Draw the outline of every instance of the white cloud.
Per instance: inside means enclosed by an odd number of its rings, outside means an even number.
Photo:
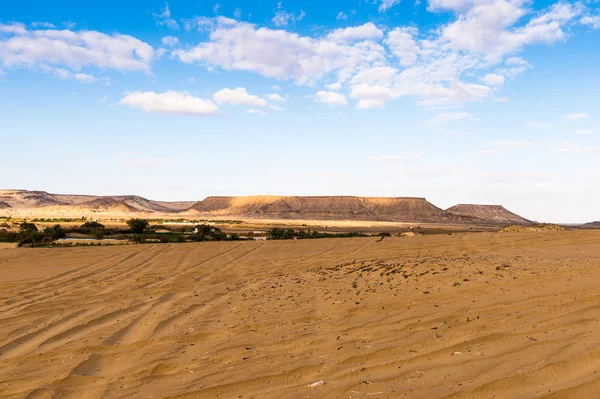
[[[327,39],[333,42],[341,43],[352,42],[362,40],[379,40],[383,38],[383,32],[374,24],[370,22],[360,26],[336,29],[327,35]]]
[[[108,97],[107,96],[103,96],[99,101],[101,103],[106,103],[108,101]]]
[[[316,101],[328,104],[330,106],[347,106],[347,101],[344,95],[335,92],[329,91],[320,91],[316,93]]]
[[[265,112],[261,110],[254,109],[250,109],[246,111],[246,114],[253,115],[265,115]]]
[[[109,35],[95,31],[85,31],[75,32],[68,30],[26,30],[22,24],[0,25],[0,31],[8,35],[0,35],[0,65],[6,68],[15,67],[24,67],[28,68],[44,64],[65,67],[78,71],[84,67],[108,68],[124,71],[139,71],[150,72],[150,65],[155,56],[154,49],[149,45],[131,36],[118,34]]]
[[[589,115],[584,113],[572,113],[564,115],[564,119],[569,120],[580,120],[585,119],[589,117]]]
[[[431,126],[441,125],[449,122],[467,119],[473,119],[475,116],[475,114],[464,112],[458,112],[454,113],[438,113],[435,117],[431,118],[426,121],[426,125]]]
[[[234,17],[239,20],[242,16],[242,10],[240,8],[236,8],[236,10],[234,12]]]
[[[489,74],[484,75],[482,79],[483,83],[484,83],[489,86],[501,86],[503,85],[505,81],[505,77],[502,75],[497,74],[493,73],[489,73]]]
[[[367,99],[363,99],[359,101],[356,108],[361,110],[383,108],[385,105],[385,101],[381,99],[371,98]]]
[[[273,88],[271,89],[277,90],[281,90],[281,87],[277,85],[275,85],[271,87]]]
[[[417,60],[417,56],[419,52],[419,48],[415,42],[414,37],[418,32],[415,28],[396,28],[389,32],[387,39],[383,42],[389,46],[392,53],[399,59],[400,65],[407,66],[412,64]]]
[[[55,27],[55,25],[51,23],[47,22],[34,22],[30,25],[34,28],[45,28],[54,29]]]
[[[72,73],[69,71],[62,68],[57,68],[55,69],[54,70],[54,75],[60,79],[66,80],[72,78]]]
[[[6,24],[0,24],[0,32],[18,35],[23,35],[27,34],[27,30],[24,24],[14,22],[16,23]]]
[[[274,105],[269,105],[269,108],[272,110],[277,111],[279,112],[284,110],[283,107],[278,106]]]
[[[592,16],[588,15],[581,18],[580,23],[591,27],[594,29],[600,29],[600,15],[598,16]]]
[[[291,23],[302,20],[305,15],[304,11],[301,11],[300,14],[296,15],[293,13],[288,13],[283,7],[282,3],[280,1],[278,4],[278,8],[275,15],[272,19],[276,26],[285,26]]]
[[[216,3],[213,8],[214,13],[217,14],[218,14],[219,10],[221,6],[221,4],[220,3]]]
[[[216,103],[221,104],[239,105],[250,106],[257,106],[262,107],[267,106],[267,101],[255,95],[249,94],[245,88],[239,87],[235,89],[226,88],[217,92],[213,95],[213,99]]]
[[[179,40],[177,37],[171,36],[167,36],[162,38],[162,43],[167,46],[172,47],[176,46],[179,42]]]
[[[272,94],[268,94],[264,97],[266,97],[270,100],[276,102],[285,102],[286,100],[285,98],[278,94],[274,93]]]
[[[561,27],[581,13],[580,6],[562,2],[554,4],[537,17],[533,18],[523,26],[513,27],[529,12],[527,8],[529,3],[525,0],[489,0],[485,1],[455,0],[432,0],[429,7],[434,10],[446,10],[455,12],[458,16],[457,20],[443,27],[442,36],[453,50],[466,51],[487,55],[489,59],[498,59],[505,55],[519,50],[525,45],[535,43],[551,43],[565,39],[566,35]]]
[[[579,134],[583,135],[590,134],[593,132],[589,129],[577,129],[573,131],[573,134]]]
[[[327,88],[328,89],[334,91],[340,91],[342,88],[342,84],[338,82],[334,83],[333,83],[326,86]]]
[[[179,29],[179,24],[175,20],[171,18],[171,14],[168,3],[165,3],[165,6],[162,11],[158,14],[153,14],[155,20],[157,25],[162,26],[166,26],[172,29]]]
[[[558,144],[554,147],[554,152],[559,153],[579,154],[582,153],[593,153],[600,152],[600,146],[579,146],[569,142],[556,143]]]
[[[547,128],[552,126],[552,124],[544,122],[532,122],[528,124],[529,126],[540,129]]]
[[[125,105],[133,108],[140,109],[148,113],[167,114],[198,115],[212,115],[218,112],[218,108],[211,100],[197,98],[186,92],[168,91],[164,93],[146,92],[134,92],[128,93],[119,101],[118,105]]]
[[[378,9],[380,13],[381,12],[385,12],[394,6],[400,3],[400,0],[380,0],[380,4]]]
[[[217,20],[215,29],[210,35],[210,40],[188,50],[177,50],[173,54],[185,63],[205,62],[213,65],[217,65],[226,70],[243,70],[255,72],[267,77],[282,79],[294,79],[299,85],[317,80],[330,73],[335,72],[345,77],[353,75],[358,67],[366,68],[373,63],[385,63],[384,49],[380,45],[373,43],[338,44],[325,39],[315,39],[284,31],[265,28],[258,28],[253,24],[238,22],[230,25]]]
[[[348,18],[348,16],[343,12],[339,12],[336,17],[336,20],[347,20]]]
[[[563,29],[580,11],[578,6],[561,3],[533,15],[525,0],[430,0],[430,9],[438,11],[450,11],[454,16],[450,22],[423,33],[412,27],[401,27],[393,29],[384,36],[385,30],[372,23],[333,30],[314,37],[223,18],[205,18],[201,25],[210,32],[208,38],[195,47],[173,51],[173,55],[182,62],[227,70],[244,70],[281,80],[291,80],[300,85],[321,86],[325,91],[339,91],[335,87],[346,87],[359,102],[359,108],[375,108],[384,106],[386,102],[409,96],[415,97],[418,104],[431,109],[451,108],[465,103],[485,100],[502,101],[494,95],[503,78],[511,80],[532,66],[517,55],[524,45],[535,43],[550,43],[567,38]],[[322,82],[336,82],[334,87]]]
[[[76,23],[72,21],[61,21],[62,25],[67,29],[74,29],[76,25]]]
[[[93,76],[88,74],[82,73],[78,73],[74,75],[75,79],[82,83],[93,83],[97,81],[97,79]]]

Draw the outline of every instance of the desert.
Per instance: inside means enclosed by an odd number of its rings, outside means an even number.
[[[598,312],[600,251],[600,233],[595,230],[464,233],[405,237],[302,240],[254,242],[213,242],[65,248],[16,248],[0,250],[0,396],[10,398],[239,398],[397,398],[473,398],[494,397],[595,398],[600,388],[598,342],[600,335]]]

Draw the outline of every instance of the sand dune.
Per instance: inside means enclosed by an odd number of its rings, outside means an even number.
[[[600,396],[600,248],[598,231],[565,231],[559,232],[461,234],[378,240],[370,238],[268,242],[239,242],[52,249],[7,249],[0,251],[0,396],[10,398],[239,398],[530,398],[596,398]]]

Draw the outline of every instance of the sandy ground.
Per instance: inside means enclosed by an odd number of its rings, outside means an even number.
[[[42,249],[8,249],[0,251],[0,396],[8,398],[399,398],[600,398],[600,231],[567,231],[555,232],[461,234],[388,239],[362,238],[271,242],[239,242]]]

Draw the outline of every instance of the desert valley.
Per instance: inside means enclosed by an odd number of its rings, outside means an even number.
[[[87,237],[77,225],[85,221],[123,227],[129,218],[152,220],[145,228],[171,237],[175,225],[182,237],[197,237],[197,229],[209,225],[201,241],[124,240],[129,245],[101,245],[106,237],[64,245],[49,241],[37,249],[5,244],[0,253],[0,397],[17,398],[508,398],[520,397],[596,398],[600,388],[600,318],[600,232],[592,225],[575,228],[538,224],[498,206],[458,205],[444,211],[422,198],[306,197],[211,197],[199,202],[157,202],[135,196],[103,197],[6,190],[0,194],[5,232],[24,225],[52,226],[62,220],[68,235]],[[263,241],[243,240],[236,235],[255,229],[269,230]],[[272,235],[290,230],[291,236]]]

